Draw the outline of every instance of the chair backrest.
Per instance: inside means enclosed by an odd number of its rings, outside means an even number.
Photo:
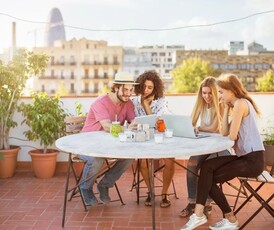
[[[86,116],[70,116],[72,117],[68,117],[65,119],[66,127],[66,131],[67,135],[72,134],[79,133],[82,129],[84,125],[86,118]]]

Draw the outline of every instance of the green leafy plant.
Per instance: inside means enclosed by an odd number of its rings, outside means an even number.
[[[62,103],[59,99],[59,96],[51,97],[44,92],[40,93],[34,93],[32,96],[33,100],[33,104],[27,104],[21,103],[20,110],[25,118],[22,122],[22,124],[25,123],[30,127],[30,130],[25,131],[24,134],[29,140],[33,141],[40,140],[40,145],[43,146],[43,153],[47,153],[48,149],[48,146],[52,145],[58,138],[63,136],[66,134],[66,130],[65,117],[68,115],[62,107]]]
[[[47,66],[48,56],[41,54],[35,54],[31,52],[24,50],[19,50],[14,57],[12,61],[7,64],[0,61],[0,149],[10,149],[9,140],[9,133],[11,128],[16,127],[17,124],[15,120],[13,120],[13,116],[15,112],[18,108],[18,102],[23,93],[26,86],[27,80],[36,75],[43,72]]]
[[[264,136],[264,140],[263,142],[267,145],[274,145],[274,127],[270,125],[270,121],[269,120],[267,127],[268,128],[263,129],[263,131],[262,135]]]

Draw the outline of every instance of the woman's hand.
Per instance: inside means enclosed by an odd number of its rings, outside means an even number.
[[[155,96],[154,95],[150,95],[150,96],[143,98],[143,101],[144,105],[150,105],[152,101],[153,101]]]

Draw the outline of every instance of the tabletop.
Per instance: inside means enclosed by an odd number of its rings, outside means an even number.
[[[153,139],[143,142],[120,142],[118,138],[111,136],[111,134],[104,131],[96,131],[94,132],[88,132],[69,135],[58,139],[55,143],[56,147],[62,151],[78,154],[99,157],[119,158],[124,159],[136,159],[149,158],[153,159],[162,158],[166,158],[187,159],[191,156],[218,152],[232,147],[234,143],[227,137],[217,134],[208,134],[211,136],[197,139],[177,137],[165,138],[163,143],[155,143]]]

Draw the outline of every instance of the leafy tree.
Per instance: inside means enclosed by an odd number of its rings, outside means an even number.
[[[274,75],[273,70],[268,70],[264,75],[263,77],[257,80],[258,85],[257,85],[256,89],[257,91],[266,92],[273,92],[274,90]]]
[[[47,66],[48,57],[43,54],[35,54],[32,52],[25,50],[19,50],[14,57],[12,61],[6,64],[0,61],[0,149],[10,149],[9,141],[9,133],[10,129],[16,126],[17,124],[13,116],[15,112],[18,108],[18,102],[26,86],[27,80],[31,78],[32,76],[36,76],[40,73],[44,72]]]
[[[209,64],[210,63],[199,58],[189,58],[184,61],[181,66],[178,67],[172,71],[173,77],[173,82],[170,89],[170,92],[177,93],[183,93],[187,92],[192,93],[197,92],[198,89],[201,82],[205,77],[210,76],[215,76],[220,74],[220,70],[216,70]]]

